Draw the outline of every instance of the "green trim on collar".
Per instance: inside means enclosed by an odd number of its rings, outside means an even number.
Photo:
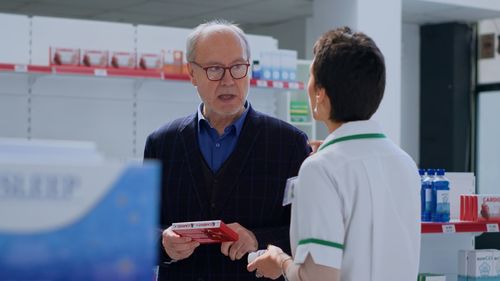
[[[368,133],[366,134],[362,134],[350,135],[331,140],[323,146],[320,147],[318,151],[319,151],[327,147],[336,143],[346,141],[360,139],[369,139],[382,138],[386,138],[385,134],[379,133]]]
[[[317,244],[332,247],[344,250],[344,245],[339,243],[329,241],[313,238],[308,238],[306,239],[300,240],[298,243],[298,245],[311,244]]]

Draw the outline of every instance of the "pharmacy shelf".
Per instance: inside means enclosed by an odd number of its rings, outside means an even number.
[[[53,74],[87,76],[104,77],[119,77],[155,79],[167,81],[188,81],[190,80],[188,76],[183,74],[168,74],[160,71],[152,70],[128,69],[104,68],[100,68],[77,66],[41,66],[33,65],[11,64],[0,64],[0,71],[6,72],[44,74]],[[251,79],[250,84],[253,87],[275,89],[300,90],[304,90],[304,83],[299,81],[295,82]]]
[[[430,222],[423,222],[421,225],[421,232],[425,234],[426,233],[464,233],[468,232],[471,233],[494,232],[499,232],[499,222],[480,222],[458,221],[451,221],[446,223]]]
[[[282,89],[303,90],[305,85],[301,82],[297,81],[295,82],[283,81],[267,80],[251,79],[250,84],[251,86],[267,88]]]

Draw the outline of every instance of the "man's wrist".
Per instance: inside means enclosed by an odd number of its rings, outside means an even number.
[[[166,265],[167,265],[177,262],[178,260],[171,257],[170,256],[167,252],[165,248],[163,248],[164,252],[164,258],[162,263]]]
[[[179,260],[171,259],[170,260],[164,261],[163,264],[169,265],[178,261]]]

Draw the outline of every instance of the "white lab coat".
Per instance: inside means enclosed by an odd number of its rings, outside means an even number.
[[[302,264],[309,253],[316,264],[332,267],[341,270],[341,281],[408,281],[417,279],[420,249],[420,181],[417,168],[413,160],[402,150],[387,138],[374,138],[347,140],[324,147],[331,140],[353,135],[383,132],[375,121],[368,120],[345,123],[327,137],[317,153],[306,159],[301,168],[293,192],[291,232],[291,245],[295,264]]]

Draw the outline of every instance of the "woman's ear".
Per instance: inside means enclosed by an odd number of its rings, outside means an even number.
[[[325,88],[318,88],[316,91],[315,95],[316,97],[316,102],[320,104],[322,104],[327,98],[326,92]]]
[[[194,69],[192,67],[190,63],[188,63],[187,66],[188,74],[192,84],[194,85],[192,86],[197,86],[197,81],[194,75]]]

